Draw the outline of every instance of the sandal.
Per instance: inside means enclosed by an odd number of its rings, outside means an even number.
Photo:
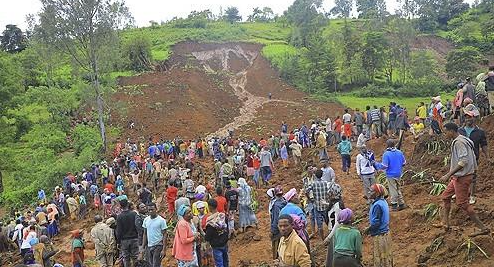
[[[469,237],[474,237],[484,235],[489,235],[491,234],[490,229],[486,229],[488,228],[484,229],[481,230],[477,231],[476,231],[469,235]]]

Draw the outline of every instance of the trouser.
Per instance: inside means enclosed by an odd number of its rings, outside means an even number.
[[[478,178],[477,173],[476,171],[473,175],[472,184],[471,182],[470,189],[470,196],[472,196],[472,198],[475,194],[476,190],[477,176]]]
[[[343,154],[341,155],[342,159],[342,168],[343,172],[345,172],[349,171],[351,164],[351,156],[348,154]]]
[[[335,143],[337,143],[341,142],[341,132],[339,132],[335,131],[334,133],[335,139]]]
[[[443,201],[444,205],[446,209],[450,209],[451,205],[451,199],[453,195],[457,196],[455,200],[458,207],[465,211],[469,215],[475,214],[473,208],[469,203],[469,189],[473,178],[473,174],[460,177],[453,177],[446,188],[441,197]]]
[[[362,133],[363,129],[363,125],[356,125],[357,131],[357,136],[361,135],[359,134]]]
[[[148,247],[148,262],[149,262],[151,267],[160,267],[161,265],[161,253],[163,250],[163,245],[159,244],[151,247]]]
[[[379,120],[377,121],[373,121],[372,125],[375,131],[376,135],[377,138],[378,136],[378,138],[382,135],[381,128],[381,121]]]
[[[327,134],[326,140],[326,144],[329,146],[332,146],[334,141],[333,137],[334,133],[332,131],[328,131]]]
[[[114,256],[113,252],[107,253],[109,252],[97,252],[95,257],[101,266],[102,267],[112,267],[114,262]]]
[[[391,178],[387,178],[388,183],[389,187],[390,201],[392,205],[397,205],[395,204],[401,205],[405,203],[404,200],[402,193],[399,187],[399,180],[397,179]]]
[[[139,250],[138,245],[138,239],[137,238],[133,239],[122,240],[120,244],[121,253],[123,258],[124,267],[130,267],[134,266],[137,260]]]
[[[228,248],[228,246],[224,246],[224,247],[213,248],[213,255],[216,267],[229,267]]]
[[[488,103],[489,101],[489,105],[490,109],[489,107],[490,112],[492,112],[494,107],[494,91],[488,91],[487,93]]]
[[[277,259],[278,257],[278,249],[281,236],[281,234],[277,234],[279,235],[274,236],[271,238],[272,246],[272,253],[273,259]]]
[[[371,187],[374,183],[375,185],[375,177],[374,173],[370,174],[361,174],[361,178],[363,183],[364,195],[366,196],[368,204],[372,202],[371,197],[372,188]]]

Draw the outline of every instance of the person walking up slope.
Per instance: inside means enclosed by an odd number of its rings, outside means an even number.
[[[480,230],[471,234],[470,237],[489,234],[490,230],[481,222],[473,208],[469,203],[469,192],[473,177],[477,167],[477,163],[474,150],[474,143],[466,137],[458,133],[458,126],[453,123],[448,123],[444,125],[445,132],[448,139],[453,139],[451,146],[451,154],[450,171],[439,180],[442,182],[449,182],[447,188],[442,194],[443,206],[443,226],[448,231],[450,226],[449,215],[451,208],[451,200],[453,195],[456,195],[456,203],[461,209],[465,211],[468,216],[476,225]]]
[[[400,189],[399,180],[402,175],[403,167],[406,163],[405,156],[400,150],[396,148],[396,144],[394,140],[390,139],[386,143],[387,147],[386,151],[383,155],[382,160],[382,167],[386,172],[386,177],[388,182],[391,204],[393,211],[399,211],[405,209],[406,207],[402,193]]]
[[[337,149],[340,154],[342,158],[342,170],[348,174],[350,169],[351,163],[351,155],[350,155],[352,148],[351,142],[348,139],[346,135],[342,135],[342,140],[338,145]]]

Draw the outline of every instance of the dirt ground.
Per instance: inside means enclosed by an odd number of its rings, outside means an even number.
[[[228,122],[244,115],[244,119],[234,126],[236,135],[251,138],[266,137],[279,131],[281,121],[285,121],[292,127],[315,118],[322,118],[328,114],[332,117],[342,114],[343,107],[333,104],[314,101],[282,81],[266,59],[259,55],[260,46],[234,43],[220,44],[180,43],[175,48],[175,54],[171,59],[173,67],[171,73],[154,73],[122,80],[122,85],[153,85],[143,90],[145,96],[125,97],[121,91],[116,94],[116,99],[149,104],[149,96],[170,100],[165,112],[152,111],[145,105],[136,105],[135,118],[139,131],[125,130],[123,136],[137,138],[136,134],[148,136],[158,133],[168,138],[178,135],[188,138],[213,132]],[[409,208],[398,213],[391,213],[391,229],[395,266],[494,266],[494,261],[486,258],[477,250],[472,250],[473,256],[472,262],[466,262],[466,250],[460,247],[474,227],[455,206],[452,212],[452,224],[458,226],[451,233],[445,234],[439,229],[432,227],[423,214],[425,205],[432,203],[440,203],[440,198],[429,195],[430,185],[410,182],[411,173],[429,169],[427,175],[438,178],[449,168],[443,164],[444,154],[432,156],[418,146],[408,136],[402,149],[408,158],[410,174],[405,176],[402,189]],[[260,207],[257,215],[260,230],[250,229],[230,242],[230,255],[232,266],[265,266],[272,263],[269,233],[269,217],[267,211],[268,200],[264,188],[258,191]],[[344,203],[354,210],[357,218],[363,218],[359,225],[361,229],[368,225],[367,210],[360,182],[353,169],[348,177],[340,171],[340,160],[334,148],[330,148],[330,156],[340,184],[344,189]],[[487,178],[493,169],[486,161],[481,161],[479,174],[478,199],[475,207],[481,219],[493,228],[492,220],[494,213],[492,206],[493,196],[493,182]],[[301,188],[301,169],[291,166],[287,169],[275,168],[272,185],[281,184],[286,191],[292,188]],[[323,266],[327,249],[318,238],[312,241],[317,266]],[[488,237],[475,237],[474,241],[490,256],[494,254],[493,240]],[[364,264],[370,266],[372,250],[370,238],[364,237]],[[383,139],[369,141],[371,146],[379,160],[385,148]],[[430,47],[441,41],[422,38],[414,43],[414,48]],[[494,140],[494,118],[488,118],[482,123],[488,131],[489,139]],[[179,84],[188,89],[187,94],[176,95],[169,84]],[[197,109],[183,114],[184,102],[196,103]],[[437,249],[430,249],[431,244],[438,238],[442,241]],[[450,46],[441,46],[437,53],[441,55],[447,52]],[[150,117],[163,113],[158,124]],[[242,88],[240,95],[234,91],[239,84]],[[272,94],[274,101],[267,101],[268,92]],[[186,127],[176,127],[176,119]],[[208,112],[199,117],[195,121],[196,113]],[[223,112],[213,113],[218,109],[226,106]],[[305,151],[306,158],[310,158],[309,151]],[[222,97],[220,101],[215,101],[218,97]],[[211,163],[204,162],[205,167]]]
[[[228,44],[179,43],[174,49],[175,53],[170,60],[171,71],[157,72],[121,79],[118,91],[114,94],[111,105],[111,123],[123,128],[121,139],[173,138],[177,136],[185,138],[194,138],[211,134],[222,134],[226,126],[234,128],[237,136],[256,138],[266,137],[279,131],[281,121],[286,121],[291,129],[314,118],[341,115],[343,107],[333,104],[314,101],[280,80],[276,72],[259,53],[261,46],[257,45],[232,43]],[[438,177],[448,169],[443,163],[444,155],[429,155],[423,145],[428,139],[413,143],[412,137],[407,137],[402,148],[408,160],[406,169],[411,171],[403,179],[403,193],[409,208],[400,212],[391,214],[391,229],[395,266],[467,266],[494,267],[494,260],[485,258],[479,251],[472,248],[473,257],[470,263],[466,259],[466,251],[462,246],[470,232],[474,230],[473,224],[454,205],[451,223],[457,227],[447,234],[431,226],[423,214],[424,206],[430,203],[440,203],[440,199],[429,194],[431,186],[410,181],[412,172],[428,169],[427,175]],[[260,207],[257,214],[259,229],[248,229],[246,233],[238,234],[229,244],[231,266],[268,266],[272,263],[269,230],[268,199],[265,193],[268,188],[258,189]],[[363,198],[362,185],[355,172],[353,164],[350,175],[341,173],[340,158],[332,146],[329,150],[332,166],[336,172],[337,180],[342,186],[345,205],[355,211],[356,218],[364,218],[357,226],[363,230],[368,224],[367,206]],[[478,198],[475,208],[481,219],[494,229],[493,187],[494,183],[490,178],[494,168],[482,159],[479,172]],[[97,266],[94,260],[94,247],[91,243],[88,234],[93,224],[90,218],[95,212],[91,212],[87,218],[81,222],[63,221],[62,234],[54,240],[62,251],[55,258],[70,266],[70,244],[69,231],[76,228],[84,228],[86,233],[88,266]],[[293,166],[283,170],[280,162],[276,162],[271,185],[281,184],[284,190],[302,187],[301,168]],[[311,240],[317,266],[324,266],[326,248],[319,238]],[[477,244],[492,258],[494,254],[494,241],[489,237],[478,237],[471,239]],[[371,238],[364,237],[364,266],[371,266],[372,249]],[[384,138],[367,142],[380,161],[384,149]],[[484,119],[482,125],[487,131],[489,141],[494,141],[494,117]],[[211,174],[211,159],[196,162],[203,167],[207,175]],[[175,266],[170,247],[162,266]],[[310,161],[313,151],[305,149],[303,158]],[[435,250],[431,245],[434,240],[442,240]],[[127,127],[130,120],[135,122],[134,130]],[[270,91],[273,97],[270,101],[267,96]],[[162,189],[156,196],[161,199]],[[160,210],[164,212],[164,205],[159,205]],[[494,149],[490,146],[491,155]]]

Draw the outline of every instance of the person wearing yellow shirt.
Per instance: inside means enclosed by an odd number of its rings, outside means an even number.
[[[414,123],[411,125],[410,130],[412,133],[414,137],[414,139],[418,139],[423,133],[423,131],[425,128],[424,124],[418,115],[417,117],[415,117]]]
[[[311,258],[306,245],[302,239],[298,235],[296,231],[292,228],[293,218],[289,215],[285,214],[280,216],[278,222],[278,227],[282,236],[278,248],[278,259],[275,259],[274,266],[279,267],[309,267],[312,265]]]
[[[416,111],[418,117],[421,121],[423,124],[427,116],[427,110],[425,105],[424,102],[420,102],[420,104]]]

